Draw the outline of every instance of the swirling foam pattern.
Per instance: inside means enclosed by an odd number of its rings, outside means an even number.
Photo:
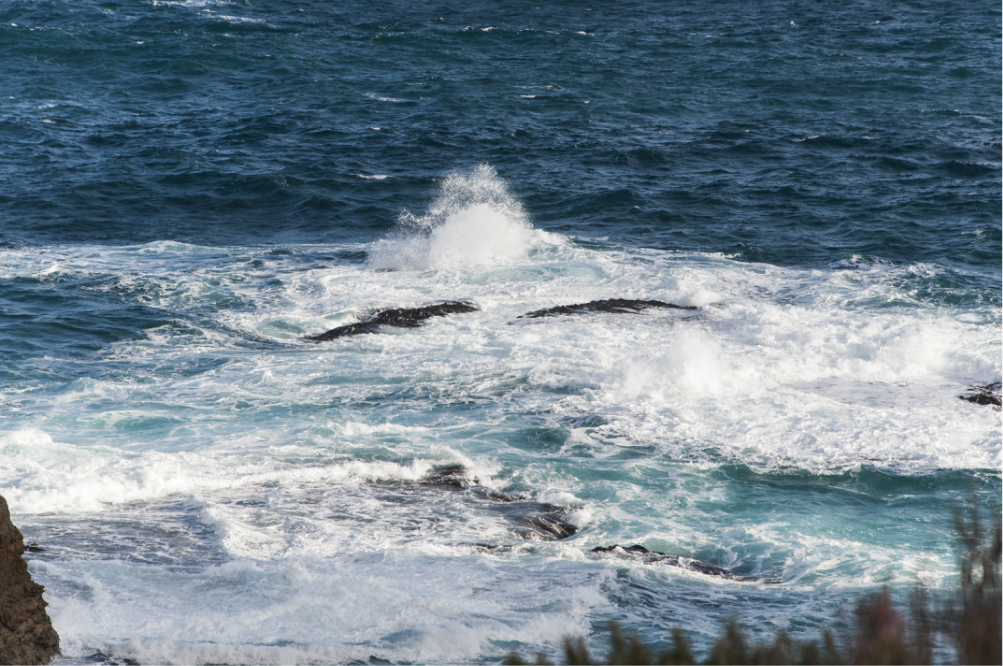
[[[1001,379],[999,8],[985,3],[852,3],[835,8],[750,3],[478,4],[279,2],[60,2],[0,6],[0,488],[27,540],[46,549],[30,556],[70,664],[95,654],[150,663],[493,662],[512,649],[558,655],[561,637],[581,633],[601,652],[611,618],[655,642],[685,625],[699,653],[733,615],[764,639],[783,626],[797,638],[816,638],[818,625],[847,623],[839,609],[884,584],[903,596],[917,580],[940,591],[956,584],[950,511],[974,494],[989,516],[1000,514],[1001,413],[956,399],[967,387]],[[448,301],[472,301],[480,310],[320,344],[302,339],[382,310]],[[782,582],[742,582],[586,552],[612,543],[633,544]],[[530,540],[490,493],[548,505],[578,531],[565,540]],[[659,300],[697,308],[518,319],[529,311],[614,297]],[[444,465],[460,465],[481,492],[420,484]]]

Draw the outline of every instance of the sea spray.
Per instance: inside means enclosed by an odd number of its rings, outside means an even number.
[[[191,246],[54,246],[0,251],[10,291],[36,303],[65,291],[59,314],[125,301],[121,327],[130,333],[86,358],[87,377],[75,378],[75,357],[55,347],[22,358],[2,388],[7,430],[0,438],[0,482],[25,531],[46,550],[32,555],[67,656],[84,657],[97,651],[142,662],[337,662],[380,659],[466,663],[555,646],[563,635],[585,635],[615,616],[648,638],[686,617],[695,619],[694,650],[708,650],[724,616],[746,613],[750,598],[775,625],[797,616],[831,621],[832,609],[871,585],[909,586],[917,575],[943,590],[954,565],[946,523],[939,532],[929,516],[975,483],[984,497],[999,497],[998,477],[985,474],[999,458],[998,412],[956,399],[968,384],[1000,376],[994,308],[922,303],[875,309],[854,305],[842,273],[757,264],[724,257],[573,242],[508,261],[456,270],[375,272],[356,261],[361,245],[195,248]],[[414,305],[449,298],[476,298],[481,312],[429,320],[422,328],[354,338],[342,345],[306,345],[291,337],[330,311],[332,326],[383,303]],[[430,469],[457,464],[498,492],[560,507],[578,532],[562,542],[525,539],[496,505],[470,492],[420,485]],[[624,542],[721,566],[742,575],[783,578],[780,586],[730,582],[673,567],[590,559],[589,549]],[[615,296],[698,304],[692,318],[667,310],[517,319],[533,310]],[[888,269],[869,278],[896,299],[914,289]],[[56,282],[31,277],[53,261],[67,268]]]
[[[455,172],[444,180],[437,196],[423,215],[416,215],[409,211],[401,212],[396,228],[386,237],[376,242],[369,251],[368,266],[378,270],[410,270],[451,269],[488,264],[499,261],[516,259],[525,256],[533,244],[540,242],[551,236],[533,228],[520,202],[510,193],[506,184],[491,166],[483,164],[466,174]]]

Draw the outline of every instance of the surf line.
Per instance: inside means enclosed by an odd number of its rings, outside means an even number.
[[[415,308],[397,308],[378,311],[356,323],[340,326],[315,336],[304,336],[304,340],[314,342],[325,342],[352,335],[378,333],[381,327],[418,328],[425,319],[479,311],[479,307],[467,301],[446,301],[441,303]],[[654,300],[612,298],[537,310],[515,317],[519,319],[527,319],[597,313],[636,314],[652,308],[670,309],[691,311],[700,309],[695,306],[686,306]],[[1001,409],[1000,382],[993,382],[983,385],[970,386],[967,393],[957,397],[974,404],[990,406],[997,411]],[[701,315],[685,317],[693,320]]]

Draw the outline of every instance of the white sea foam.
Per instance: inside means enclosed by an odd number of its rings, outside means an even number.
[[[65,654],[84,654],[95,649],[149,663],[335,663],[376,657],[412,661],[467,662],[485,652],[505,655],[492,641],[517,641],[558,644],[561,634],[582,633],[588,626],[586,608],[608,605],[597,588],[602,579],[547,589],[547,604],[541,603],[540,581],[517,576],[508,582],[509,590],[526,601],[526,610],[516,611],[487,594],[443,594],[457,585],[496,585],[513,572],[513,565],[496,564],[497,574],[473,557],[449,558],[449,567],[429,571],[427,556],[419,552],[377,553],[360,561],[342,557],[328,564],[298,557],[279,564],[232,562],[194,574],[162,572],[157,577],[140,566],[112,562],[85,572],[75,565],[51,564],[44,567],[48,580],[77,580],[87,586],[88,595],[52,600],[50,607]],[[176,634],[165,637],[162,625],[167,620]]]
[[[215,17],[231,24],[245,24],[268,25],[267,21],[263,19],[259,19],[220,14],[215,14]],[[208,16],[214,16],[213,12],[207,11],[204,13]],[[267,55],[264,57],[272,57]]]
[[[162,500],[171,496],[222,492],[279,484],[306,485],[417,481],[430,472],[436,464],[466,463],[474,474],[490,486],[493,469],[447,449],[437,448],[438,458],[412,460],[405,464],[387,461],[340,460],[325,456],[311,456],[312,464],[304,466],[281,464],[283,459],[300,457],[302,450],[268,446],[269,455],[253,454],[249,457],[233,451],[208,450],[175,454],[152,450],[124,455],[122,450],[106,446],[81,446],[55,442],[50,435],[36,428],[26,428],[0,436],[0,475],[10,486],[4,493],[14,511],[22,512],[92,513],[133,502]],[[344,434],[349,439],[356,439],[367,429],[355,425]],[[246,448],[235,442],[238,449]]]
[[[378,101],[396,103],[400,103],[408,101],[406,99],[390,97],[378,95],[374,93],[365,93],[364,96],[366,98]]]
[[[230,0],[150,0],[153,7],[161,6],[195,8],[201,8],[215,6],[225,6],[235,4]]]
[[[465,662],[503,657],[511,640],[558,651],[561,639],[615,614],[639,629],[653,617],[693,617],[694,632],[708,640],[751,593],[775,605],[769,617],[822,617],[866,586],[922,579],[944,587],[955,562],[946,536],[930,547],[928,525],[875,509],[850,485],[873,469],[888,485],[957,470],[1000,469],[1000,413],[956,399],[965,386],[1001,378],[1000,308],[987,304],[952,305],[929,295],[950,271],[934,264],[899,265],[854,257],[830,269],[795,269],[739,261],[733,257],[581,243],[537,231],[494,172],[484,167],[448,179],[426,214],[404,216],[398,233],[372,245],[205,248],[166,241],[133,247],[61,246],[0,250],[0,276],[41,284],[57,278],[62,286],[162,314],[158,325],[104,346],[83,377],[54,357],[28,360],[1,392],[0,487],[24,531],[51,549],[30,566],[45,588],[66,655],[80,659],[98,650],[144,662],[334,662],[370,659]],[[480,491],[423,487],[417,482],[440,465],[463,464],[467,479],[533,502],[554,504],[580,532],[561,544],[524,540],[512,518]],[[426,321],[421,327],[314,344],[300,339],[384,308],[460,299],[476,302],[480,311]],[[780,589],[588,554],[590,547],[628,542],[784,579]],[[659,299],[700,309],[519,319],[532,310],[611,297]],[[865,508],[820,517],[798,509],[805,494],[783,494],[805,479]],[[766,473],[747,486],[727,477],[738,464]],[[316,260],[362,250],[371,253],[365,265]],[[777,512],[728,512],[759,502]],[[720,611],[693,608],[691,598],[710,599]],[[477,542],[515,547],[485,552]]]
[[[533,229],[519,201],[510,194],[506,185],[488,165],[482,165],[469,174],[454,173],[442,183],[439,195],[424,214],[418,215],[409,212],[402,214],[395,232],[374,244],[369,253],[369,266],[374,269],[413,270],[447,269],[488,264],[525,257],[532,245],[554,239],[551,235]]]
[[[185,366],[200,354],[223,353],[246,337],[287,341],[350,321],[375,307],[416,305],[442,299],[472,299],[481,312],[427,322],[419,334],[367,336],[306,349],[295,357],[235,356],[224,368],[190,382],[182,376],[167,382],[150,375],[179,407],[145,414],[128,406],[139,385],[79,379],[58,395],[31,397],[17,385],[5,395],[123,435],[133,429],[142,438],[146,419],[170,429],[190,421],[201,403],[233,406],[232,428],[274,399],[310,406],[331,399],[362,400],[396,381],[431,387],[449,397],[503,391],[508,382],[526,381],[531,391],[513,393],[497,415],[544,409],[571,417],[584,413],[604,413],[608,423],[598,430],[686,452],[708,440],[737,459],[840,469],[865,461],[915,470],[998,466],[1001,449],[993,411],[963,404],[954,397],[966,386],[1000,377],[998,312],[984,308],[949,315],[916,300],[909,279],[938,274],[934,266],[877,266],[863,270],[805,271],[747,264],[718,256],[688,256],[638,250],[594,250],[558,242],[500,262],[481,245],[483,264],[453,264],[449,253],[484,240],[465,233],[455,234],[397,238],[383,245],[418,252],[412,265],[437,260],[451,272],[375,272],[358,266],[282,271],[282,288],[261,289],[276,273],[267,262],[257,273],[247,273],[247,260],[262,253],[237,249],[231,261],[219,261],[219,251],[161,242],[142,247],[0,252],[0,272],[34,277],[56,264],[63,275],[89,276],[87,289],[105,289],[175,313],[224,307],[213,315],[221,327],[178,323],[147,330],[146,339],[119,343],[111,350],[116,361],[133,363],[141,377],[146,363]],[[517,320],[530,310],[612,296],[654,298],[701,307],[700,318],[685,322],[672,313]],[[446,190],[461,192],[436,207],[440,219],[468,221],[467,214],[506,198],[492,185],[493,174],[479,193],[468,175]],[[450,432],[439,423],[418,421],[399,437],[414,444]],[[99,399],[117,405],[97,414],[86,406]],[[358,432],[357,442],[390,436]],[[212,443],[216,437],[207,431],[193,441]],[[512,215],[497,224],[510,231]],[[346,411],[348,422],[365,423]],[[811,404],[813,419],[801,417]]]

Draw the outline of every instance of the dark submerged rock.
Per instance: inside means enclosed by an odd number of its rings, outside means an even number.
[[[977,385],[969,387],[969,394],[958,396],[960,399],[980,405],[990,405],[998,408],[1003,406],[1000,395],[1001,389],[1001,382],[996,382],[984,385]]]
[[[751,582],[779,583],[779,580],[752,576],[745,576],[734,573],[726,569],[697,560],[680,556],[670,555],[656,551],[651,551],[639,545],[634,545],[626,547],[616,544],[612,546],[594,548],[589,552],[599,554],[608,554],[620,552],[637,556],[646,564],[661,564],[683,568],[705,574],[732,580]]]
[[[109,666],[139,666],[139,661],[129,658],[125,658],[117,659],[99,650],[83,658],[85,661],[97,664],[103,664]]]
[[[567,512],[566,508],[546,503],[532,501],[507,493],[480,486],[477,477],[470,477],[465,467],[459,464],[437,467],[419,481],[420,485],[441,487],[446,489],[469,492],[476,499],[488,502],[492,510],[502,515],[516,525],[514,532],[527,539],[544,540],[561,540],[574,535],[578,528],[566,520]]]
[[[510,545],[500,544],[470,543],[463,543],[459,546],[469,547],[480,552],[485,552],[508,553],[513,551],[514,547]]]
[[[568,511],[565,507],[535,501],[480,486],[477,478],[470,476],[469,472],[462,464],[451,464],[435,468],[419,481],[418,485],[436,487],[457,492],[469,493],[472,498],[488,502],[492,510],[499,513],[516,525],[514,531],[527,540],[563,540],[576,534],[578,528],[566,520]],[[646,564],[660,564],[677,567],[730,580],[753,582],[780,583],[777,579],[741,575],[721,567],[690,558],[650,550],[640,545],[623,546],[616,545],[593,548],[590,552],[598,555],[621,554],[636,557]],[[464,543],[459,545],[483,552],[512,552],[513,546],[481,543]]]
[[[618,549],[628,553],[647,555],[648,554],[665,555],[662,553],[653,553],[644,547],[639,545],[625,547],[615,544],[613,546],[593,548],[590,552],[603,554],[616,552]]]
[[[44,588],[32,580],[23,556],[25,549],[22,534],[11,522],[8,506],[5,499],[0,495],[0,664],[47,664],[51,658],[59,653],[59,639],[45,610],[46,603],[42,596]]]
[[[463,465],[457,464],[453,464],[435,468],[427,475],[419,481],[419,485],[436,486],[448,486],[458,488],[468,488],[472,483],[476,484],[479,480],[468,478],[466,469]]]
[[[357,323],[338,327],[316,336],[307,336],[303,339],[318,342],[324,342],[352,335],[376,333],[381,326],[412,328],[418,327],[423,320],[433,317],[440,317],[452,314],[475,312],[480,309],[472,304],[458,301],[451,301],[417,308],[403,308],[380,311]]]
[[[572,536],[577,532],[577,527],[565,520],[567,512],[564,508],[545,503],[529,502],[521,502],[499,510],[505,515],[520,526],[515,531],[525,539],[562,540]]]
[[[561,315],[569,315],[596,312],[631,313],[637,313],[650,308],[663,308],[685,310],[697,310],[696,306],[682,306],[655,300],[609,299],[603,299],[586,303],[561,306],[534,311],[517,318],[536,318]]]

